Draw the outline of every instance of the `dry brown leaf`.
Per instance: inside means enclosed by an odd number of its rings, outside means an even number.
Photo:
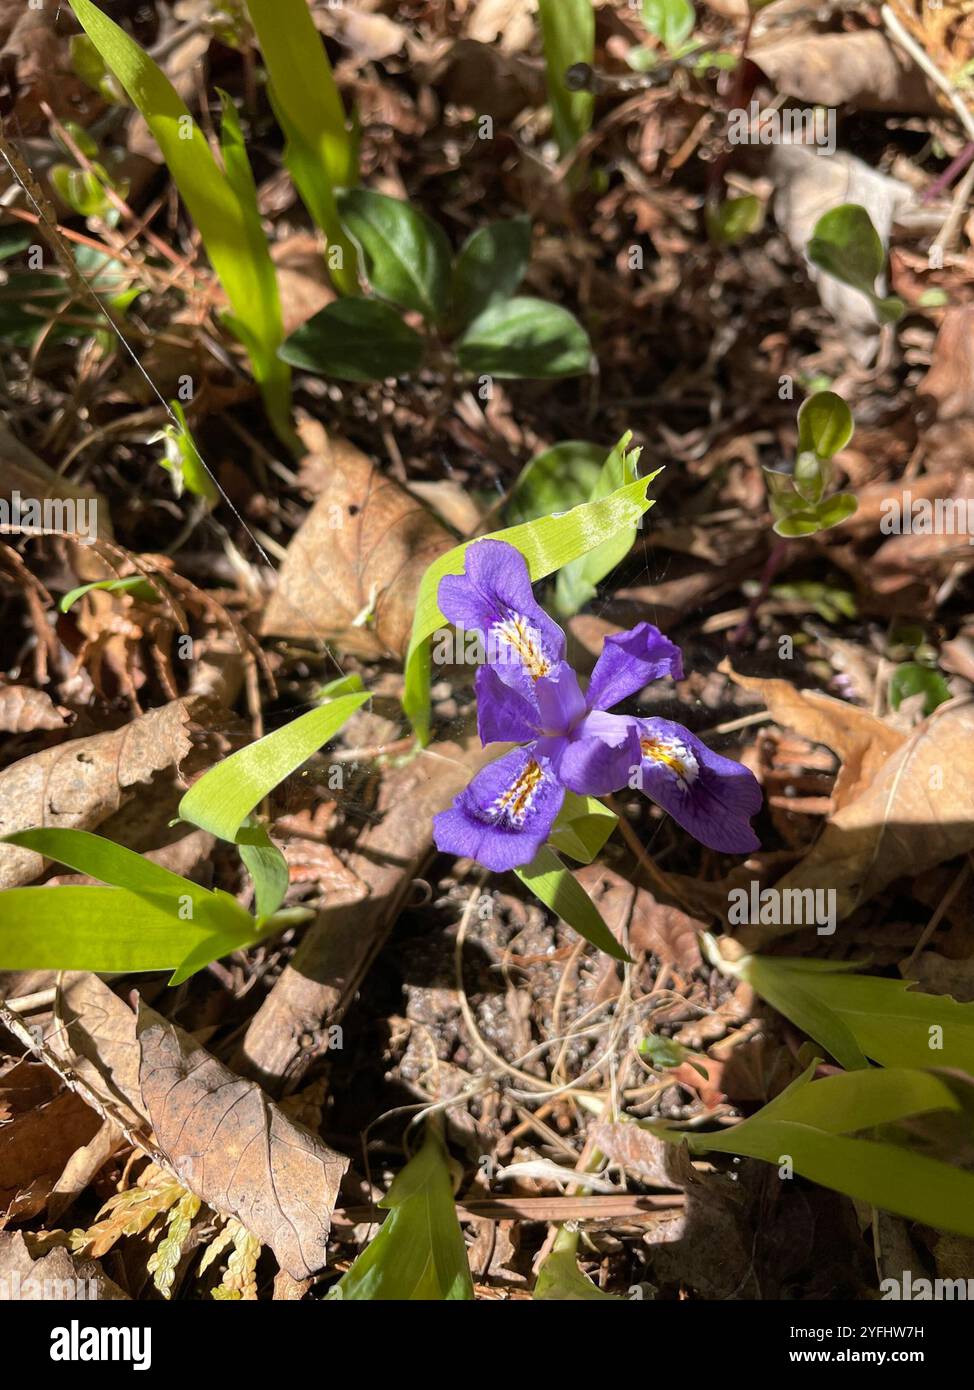
[[[840,920],[903,874],[913,876],[974,848],[974,803],[972,765],[974,754],[974,700],[951,701],[936,710],[883,765],[874,781],[830,819],[809,855],[775,885],[779,891],[808,888],[837,891],[837,915]]]
[[[85,1190],[104,1165],[124,1142],[121,1130],[111,1120],[103,1120],[91,1140],[79,1146],[68,1160],[49,1196],[47,1205],[49,1223],[57,1223],[62,1215]]]
[[[54,1018],[46,1030],[43,1041],[57,1059],[83,1080],[106,1105],[106,1110],[115,1115],[131,1130],[145,1130],[147,1118],[139,1087],[140,1051],[135,1032],[136,1017],[132,1009],[97,975],[84,972],[67,972],[62,976]]]
[[[274,245],[271,253],[277,272],[284,333],[289,335],[316,313],[337,297],[329,279],[320,241],[309,233],[296,233]]]
[[[380,13],[363,13],[342,5],[321,7],[313,10],[313,17],[318,28],[335,38],[362,62],[377,62],[400,53],[406,45],[408,32],[404,26]]]
[[[934,88],[917,64],[878,30],[867,30],[854,33],[808,34],[752,45],[748,57],[762,70],[780,92],[803,102],[834,108],[849,104],[870,111],[894,111],[918,114],[942,114],[943,108]]]
[[[856,537],[881,534],[880,527],[892,501],[903,511],[907,491],[913,499],[922,498],[931,500],[952,495],[962,479],[963,469],[950,467],[919,476],[906,482],[885,480],[867,484],[856,491],[859,505],[856,513],[838,528],[843,535]]]
[[[47,694],[32,687],[17,685],[0,685],[0,731],[10,733],[24,733],[39,730],[51,730],[64,728],[73,721],[74,716],[66,709],[56,706]]]
[[[288,1120],[256,1084],[239,1078],[163,1018],[142,1005],[136,1030],[141,1049],[140,1092],[158,1141],[184,1185],[214,1209],[237,1218],[256,1238],[271,1248],[280,1265],[298,1280],[323,1268],[332,1214],[348,1159],[328,1148],[320,1139]]]
[[[328,907],[347,905],[363,900],[368,894],[368,889],[358,876],[346,865],[331,846],[322,841],[294,836],[280,846],[288,865],[290,883],[316,882]]]
[[[659,903],[647,889],[637,886],[604,864],[593,863],[576,870],[576,877],[597,907],[610,930],[619,940],[628,926],[630,948],[635,952],[653,953],[663,962],[673,964],[686,973],[692,972],[701,962],[697,934],[707,927],[675,907]]]
[[[630,944],[634,950],[653,954],[664,964],[672,964],[685,974],[690,973],[700,965],[699,933],[707,929],[706,924],[690,916],[675,906],[658,902],[647,889],[638,888],[630,922]]]
[[[127,1300],[128,1296],[117,1284],[106,1276],[100,1264],[92,1258],[75,1256],[62,1247],[56,1247],[35,1258],[32,1250],[36,1237],[20,1232],[2,1232],[0,1236],[0,1279],[8,1291],[8,1297],[20,1301],[48,1301],[67,1298],[73,1301],[83,1298],[85,1302]]]
[[[537,5],[536,0],[478,0],[477,4],[471,6],[465,19],[464,30],[466,38],[489,45],[497,39],[501,51],[508,53],[520,52],[533,46],[538,30]]]
[[[926,566],[948,566],[959,559],[970,563],[974,558],[968,526],[974,524],[974,470],[968,469],[961,473],[954,486],[939,493],[930,500],[932,507],[922,511],[917,505],[918,497],[909,484],[902,488],[890,489],[890,500],[897,500],[898,510],[890,514],[904,527],[902,534],[891,534],[873,554],[871,563],[879,571],[897,571],[914,580],[920,568]],[[956,504],[956,509],[945,511],[944,516],[957,518],[942,524],[937,521],[937,504]],[[879,584],[878,574],[873,584]],[[929,525],[929,533],[922,528]]]
[[[612,1163],[619,1165],[644,1185],[671,1190],[681,1190],[682,1186],[670,1176],[672,1147],[663,1140],[637,1124],[629,1122],[599,1122],[589,1130],[589,1140]]]
[[[262,624],[263,634],[310,640],[332,639],[344,650],[361,656],[403,658],[408,643],[419,583],[430,562],[456,543],[447,530],[420,504],[348,441],[329,437],[316,421],[302,424],[302,439],[315,458],[312,464],[322,480],[322,492],[291,542],[279,573],[278,585],[268,604]]]
[[[974,303],[950,307],[946,311],[933,347],[930,368],[917,387],[917,395],[927,397],[933,402],[937,419],[943,421],[974,416]]]
[[[98,539],[112,540],[112,530],[107,501],[90,488],[70,483],[41,460],[14,435],[4,424],[0,423],[0,495],[9,497],[18,490],[24,498],[79,500],[96,507],[93,518]],[[71,551],[74,565],[81,579],[91,581],[112,576],[112,572],[93,546],[71,542]]]
[[[799,690],[786,680],[753,678],[739,674],[725,660],[719,669],[729,675],[740,687],[759,693],[777,723],[831,749],[840,758],[841,766],[832,792],[832,810],[837,810],[853,799],[872,782],[883,764],[904,742],[906,735],[884,723],[866,710],[813,690]]]
[[[186,698],[159,707],[118,729],[60,744],[18,761],[0,773],[0,834],[7,835],[22,829],[52,826],[91,830],[119,809],[132,787],[150,780],[154,773],[179,765],[191,748],[188,728],[193,717],[203,719],[207,705],[202,699]],[[42,856],[16,846],[2,845],[0,849],[0,888],[6,889],[30,882],[44,869]]]
[[[440,479],[433,481],[417,481],[409,483],[409,491],[415,496],[461,537],[472,534],[478,526],[484,513],[484,507],[470,492],[468,488],[450,479]]]
[[[0,1226],[12,1218],[25,1219],[43,1210],[50,1193],[77,1149],[91,1140],[101,1124],[100,1118],[73,1091],[62,1089],[59,1079],[38,1063],[22,1062],[3,1078],[4,1097],[14,1116],[0,1129]],[[46,1098],[40,1101],[29,1091],[35,1081],[48,1087]],[[21,1078],[29,1090],[26,1094],[20,1086]],[[29,1105],[25,1105],[27,1094],[31,1095]]]

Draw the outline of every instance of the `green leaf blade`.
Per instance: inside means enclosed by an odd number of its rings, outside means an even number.
[[[454,264],[452,286],[452,318],[461,327],[465,327],[494,302],[507,300],[515,294],[527,269],[531,248],[531,224],[529,218],[523,216],[512,219],[492,222],[475,231],[464,244]]]
[[[588,942],[618,961],[630,961],[628,955],[609,929],[591,899],[554,851],[547,845],[541,848],[530,864],[514,871],[529,890]]]
[[[422,363],[425,349],[423,338],[405,323],[395,309],[378,300],[355,298],[336,301],[326,306],[294,331],[284,342],[279,354],[288,363],[316,373],[351,381],[367,381],[406,376],[416,371]]]
[[[0,893],[0,968],[11,970],[85,970],[97,973],[120,973],[171,970],[205,943],[205,963],[241,948],[255,938],[253,918],[248,932],[215,931],[199,919],[181,920],[175,909],[175,900],[166,896],[131,892],[123,888],[64,885],[56,887],[15,888]]]
[[[444,319],[449,309],[451,266],[451,249],[445,235],[436,223],[408,203],[365,189],[342,190],[337,196],[339,211],[344,229],[361,251],[365,273],[375,295],[405,309],[419,312],[428,322],[437,323]]]
[[[235,753],[206,772],[181,799],[179,817],[233,843],[244,821],[270,791],[337,733],[348,718],[370,698],[367,692],[339,697],[307,713]]]
[[[435,1130],[429,1125],[423,1146],[396,1177],[380,1204],[390,1212],[376,1235],[327,1297],[344,1301],[470,1301],[474,1296],[466,1249],[456,1214],[445,1149]]]
[[[488,375],[503,379],[553,379],[587,374],[592,369],[593,353],[587,334],[574,316],[561,306],[530,297],[516,297],[490,305],[470,323],[456,345],[457,360],[463,369],[477,375]]]

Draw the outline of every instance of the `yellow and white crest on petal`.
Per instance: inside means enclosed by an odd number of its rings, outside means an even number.
[[[544,775],[541,765],[532,758],[521,771],[510,785],[491,805],[490,810],[498,818],[505,814],[512,823],[518,826],[522,824],[535,799],[542,784]]]
[[[643,758],[668,768],[684,787],[691,785],[699,776],[699,765],[693,752],[678,739],[670,738],[642,737],[639,742]]]
[[[496,625],[493,630],[496,638],[508,654],[516,656],[532,679],[536,680],[549,674],[552,664],[544,653],[540,633],[532,627],[523,615],[513,613],[506,619]]]

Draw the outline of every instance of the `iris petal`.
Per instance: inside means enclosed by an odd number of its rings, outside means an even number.
[[[452,807],[434,817],[434,840],[440,851],[468,857],[496,872],[506,871],[530,862],[546,839],[564,798],[564,788],[555,776],[549,759],[531,745],[508,754],[483,768],[457,797]]]
[[[478,732],[483,745],[495,742],[519,742],[532,740],[537,736],[541,716],[532,689],[519,690],[505,684],[495,667],[482,666],[477,670],[476,681]]]
[[[618,790],[629,782],[633,768],[639,764],[641,756],[636,720],[595,710],[581,722],[570,739],[564,740],[563,750],[554,761],[557,774],[566,787],[580,795],[601,796]]]
[[[537,680],[534,684],[533,694],[537,704],[540,719],[539,730],[549,734],[560,735],[569,733],[586,714],[586,702],[581,692],[576,674],[566,662],[560,662],[549,674]]]
[[[526,560],[517,548],[505,542],[486,539],[474,543],[466,550],[464,574],[444,577],[438,587],[438,603],[445,617],[456,626],[479,633],[485,643],[487,663],[496,669],[504,682],[526,693],[531,683],[548,674],[562,660],[565,648],[565,634],[534,600]]]
[[[607,637],[589,683],[587,701],[590,709],[607,710],[653,681],[669,675],[678,680],[683,678],[682,656],[679,647],[663,635],[654,625],[644,622],[625,632]]]
[[[745,766],[712,751],[698,738],[676,722],[662,719],[634,720],[639,736],[641,757],[640,768],[641,789],[701,843],[719,852],[747,853],[761,846],[748,821],[763,806],[759,783]]]

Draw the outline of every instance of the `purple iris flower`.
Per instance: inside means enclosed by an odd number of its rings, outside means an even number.
[[[479,771],[449,809],[434,818],[434,837],[439,850],[470,858],[497,872],[529,864],[548,836],[567,791],[598,797],[628,786],[639,787],[701,843],[720,852],[745,853],[760,847],[748,820],[763,805],[759,785],[749,769],[712,751],[682,725],[662,718],[640,718],[609,713],[610,708],[659,677],[683,678],[681,650],[649,622],[607,638],[585,693],[564,657],[566,635],[535,601],[526,562],[520,551],[503,541],[481,540],[468,547],[463,575],[443,577],[438,588],[438,605],[452,625],[478,634],[487,656],[476,677],[479,734],[484,745],[499,741],[523,744]]]

